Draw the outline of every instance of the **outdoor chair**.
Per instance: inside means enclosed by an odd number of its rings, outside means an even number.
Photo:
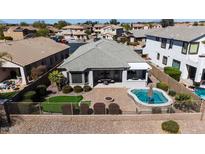
[[[87,115],[89,111],[89,107],[88,104],[82,103],[80,105],[80,114],[85,115]]]
[[[113,80],[111,80],[110,83],[115,83],[115,81]]]
[[[105,114],[106,112],[105,104],[103,103],[95,103],[94,106],[94,114]]]
[[[62,114],[65,115],[73,115],[74,106],[71,104],[66,104],[61,107],[62,111]]]
[[[115,103],[112,103],[108,106],[109,114],[121,114],[121,111],[119,105]]]

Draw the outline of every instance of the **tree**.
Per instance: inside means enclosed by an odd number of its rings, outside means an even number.
[[[20,22],[20,26],[27,26],[29,25],[25,22]]]
[[[49,29],[45,28],[43,29],[39,29],[36,34],[36,36],[37,36],[40,37],[38,36],[48,37],[50,32]]]
[[[37,21],[33,23],[33,27],[37,28],[44,29],[47,27],[46,23],[43,21]]]
[[[90,20],[87,21],[82,24],[90,25],[94,26],[94,25],[98,24],[98,21],[94,21],[94,22]]]
[[[0,25],[0,40],[4,39],[4,36],[3,31],[5,27],[4,25]]]
[[[88,35],[91,35],[92,31],[88,29],[84,32]]]
[[[12,60],[12,56],[9,54],[5,52],[0,52],[0,65],[1,67],[3,62],[1,59],[3,58],[7,58],[11,60]]]
[[[31,78],[34,80],[38,79],[37,78],[45,73],[47,69],[45,65],[40,65],[37,67],[33,67],[31,70]]]
[[[172,19],[162,19],[160,22],[160,23],[162,26],[163,27],[174,26],[174,20]]]
[[[194,26],[198,26],[200,24],[198,22],[194,22],[193,25]]]
[[[55,27],[59,29],[61,29],[67,25],[70,25],[70,23],[68,23],[64,20],[62,20],[58,21],[58,22],[54,24],[54,28]]]
[[[122,24],[122,27],[127,31],[131,30],[132,29],[130,24]]]
[[[111,19],[110,21],[110,25],[111,24],[117,25],[121,23],[116,20],[118,19]]]
[[[59,87],[60,82],[63,78],[64,77],[62,73],[57,70],[52,71],[49,75],[48,78],[51,82],[53,84],[58,87]]]

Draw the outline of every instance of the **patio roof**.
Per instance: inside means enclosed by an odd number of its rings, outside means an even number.
[[[101,40],[94,42],[89,43],[80,47],[69,57],[68,57],[60,67],[60,68],[64,68],[68,70],[69,71],[83,71],[89,68],[93,69],[98,68],[127,68],[131,67],[127,64],[130,63],[146,63],[140,56],[135,53],[132,49],[125,45],[117,43],[117,42],[110,40],[101,39]]]

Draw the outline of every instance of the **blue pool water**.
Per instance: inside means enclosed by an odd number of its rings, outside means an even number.
[[[195,90],[195,94],[196,94],[201,98],[205,100],[205,89],[203,88],[196,88]]]
[[[164,96],[162,92],[155,90],[153,90],[153,95],[150,99],[148,96],[148,89],[135,89],[131,91],[134,95],[136,95],[138,99],[144,103],[149,104],[160,104],[167,103],[168,101],[168,99]]]

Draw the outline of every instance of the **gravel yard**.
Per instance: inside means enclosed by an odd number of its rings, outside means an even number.
[[[82,134],[86,133],[91,134],[95,133],[112,134],[135,133],[139,134],[146,133],[150,134],[154,133],[157,134],[166,133],[161,130],[161,124],[163,121],[172,119],[177,121],[180,126],[180,133],[205,133],[205,120],[200,121],[200,114],[189,114],[184,113],[180,114],[174,114],[168,115],[170,114],[156,115],[137,115],[105,116],[74,116],[52,115],[45,116],[32,115],[34,116],[28,115],[13,115],[12,118],[15,122],[14,126],[11,127],[8,133],[19,134],[26,133],[43,134],[41,133],[62,134],[66,133],[71,134]]]

